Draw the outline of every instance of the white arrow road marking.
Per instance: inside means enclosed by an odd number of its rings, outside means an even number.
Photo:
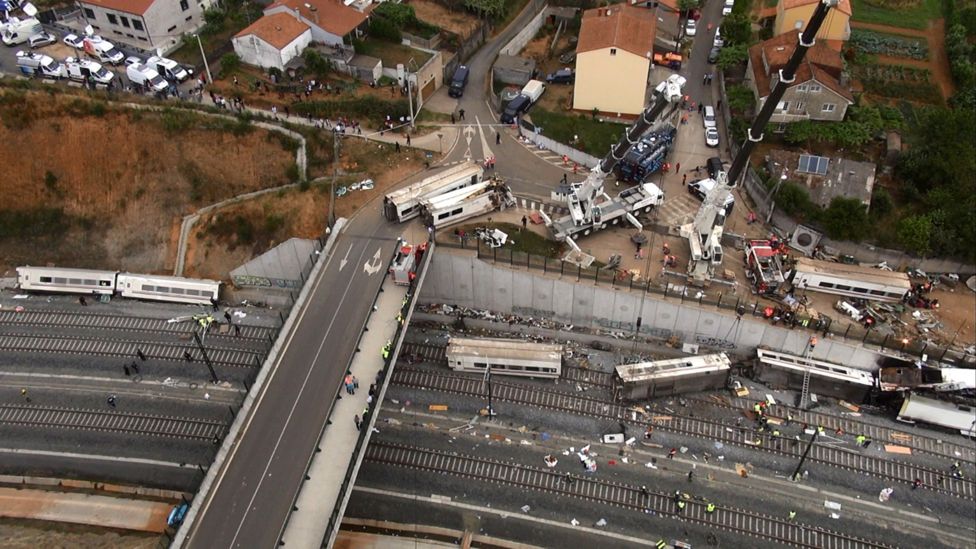
[[[470,161],[472,157],[471,152],[471,142],[476,129],[471,125],[466,125],[463,131],[466,140],[467,148],[464,157],[466,160]]]
[[[378,272],[382,268],[381,261],[381,250],[379,247],[371,259],[370,261],[364,262],[363,268],[367,275],[372,275]]]
[[[482,148],[484,155],[482,156],[486,159],[490,158],[494,156],[494,154],[489,145],[484,133],[484,129],[476,115],[476,122],[478,126],[478,130],[480,137]]]
[[[347,263],[348,257],[353,247],[353,244],[350,244],[349,248],[346,253],[344,257],[340,260],[340,271],[342,270]]]

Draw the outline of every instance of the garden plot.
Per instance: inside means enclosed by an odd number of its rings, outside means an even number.
[[[924,39],[883,33],[856,28],[851,30],[851,37],[849,43],[856,51],[867,54],[900,57],[922,60],[928,59],[929,55],[928,44]]]

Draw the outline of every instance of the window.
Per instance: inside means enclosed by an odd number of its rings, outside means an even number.
[[[139,31],[143,31],[144,29],[142,22],[138,20],[132,20],[132,24],[134,29]]]
[[[836,289],[844,291],[850,291],[851,289],[851,287],[846,285],[838,284],[837,286],[836,284]]]
[[[186,11],[189,9],[189,5],[188,0],[180,0],[180,7],[182,11]]]
[[[86,18],[90,19],[94,19],[95,15],[92,9],[88,8],[84,8],[83,10]]]
[[[124,16],[120,16],[120,19],[123,27],[130,28],[130,24],[128,18]]]
[[[119,24],[117,18],[115,14],[107,14],[107,18],[110,24],[117,25]]]
[[[808,90],[808,85],[806,84],[801,84],[796,87],[796,91],[799,92],[807,92]]]
[[[801,102],[796,102],[794,106],[794,112],[800,113],[804,112],[805,108],[805,103]]]
[[[819,93],[822,89],[822,87],[818,84],[811,84],[810,83],[809,88],[810,93]]]
[[[824,103],[822,107],[822,112],[829,113],[834,112],[836,108],[836,105],[831,103]]]
[[[780,101],[777,105],[777,110],[783,112],[787,112],[791,103],[788,101]]]
[[[615,48],[611,48],[610,50],[610,54],[611,56],[615,56],[617,52],[617,49]]]
[[[52,277],[46,276],[41,276],[40,278],[40,282],[49,284],[52,283]]]

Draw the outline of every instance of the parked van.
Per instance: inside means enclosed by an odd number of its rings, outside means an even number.
[[[145,65],[154,69],[163,77],[170,80],[174,80],[178,82],[182,82],[188,79],[190,74],[186,69],[173,60],[158,56],[153,56],[145,61]]]
[[[155,70],[148,66],[136,63],[126,67],[126,74],[131,82],[154,92],[162,92],[166,91],[169,85]]]
[[[703,109],[702,118],[704,128],[716,127],[716,118],[714,109],[712,106],[706,105]]]
[[[459,98],[463,96],[464,89],[467,83],[469,75],[469,68],[465,65],[461,65],[455,72],[449,88],[449,96]]]
[[[532,103],[535,103],[541,96],[544,92],[546,87],[544,83],[538,80],[529,80],[527,84],[522,88],[521,94],[529,98]]]
[[[708,193],[714,188],[716,183],[715,179],[709,178],[689,183],[687,187],[690,194],[704,201],[706,198]],[[732,193],[729,193],[724,203],[724,210],[726,217],[730,214],[734,205],[734,197]]]
[[[43,32],[43,28],[39,20],[33,17],[22,20],[12,16],[7,22],[0,27],[0,37],[6,46],[14,46],[27,42],[30,37]]]
[[[105,63],[110,63],[116,65],[120,64],[124,59],[124,54],[116,48],[112,43],[97,36],[86,37],[83,41],[84,51],[88,54],[94,57],[99,61]]]
[[[528,110],[532,103],[531,99],[525,95],[521,94],[509,102],[501,116],[501,122],[505,124],[513,124],[519,116]]]
[[[84,59],[76,59],[72,57],[65,58],[65,65],[67,73],[67,77],[72,80],[80,82],[86,82],[90,80],[95,83],[107,85],[112,81],[114,74],[95,61]]]
[[[30,76],[34,76],[57,79],[64,78],[66,75],[65,69],[60,63],[49,56],[33,52],[18,51],[16,54],[17,64],[23,74]]]

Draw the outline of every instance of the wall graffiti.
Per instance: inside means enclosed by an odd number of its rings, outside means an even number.
[[[540,310],[535,308],[514,306],[512,309],[513,314],[525,317],[530,317],[547,318],[552,319],[556,317],[555,311]]]
[[[695,335],[695,341],[696,343],[703,346],[727,350],[734,350],[737,346],[735,342],[729,340],[707,336]]]
[[[302,284],[301,280],[296,280],[272,278],[250,275],[236,275],[232,277],[234,285],[240,288],[245,287],[271,288],[296,289],[301,288]]]

